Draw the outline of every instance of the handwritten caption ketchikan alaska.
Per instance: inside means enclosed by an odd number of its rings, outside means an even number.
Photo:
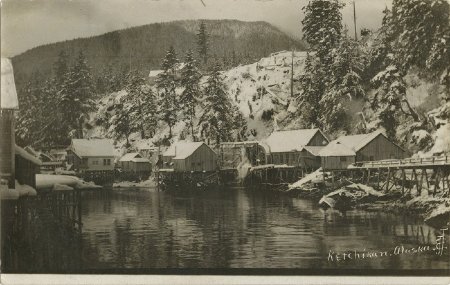
[[[448,250],[447,243],[445,236],[448,231],[448,227],[440,230],[440,234],[436,238],[436,243],[433,245],[421,245],[414,247],[406,247],[402,245],[395,246],[395,247],[389,250],[383,251],[369,251],[365,249],[361,250],[352,250],[341,252],[337,252],[329,249],[328,257],[328,261],[333,262],[337,262],[353,260],[369,259],[385,257],[403,255],[412,255],[430,252],[434,252],[437,256],[438,255],[442,256],[447,248]]]

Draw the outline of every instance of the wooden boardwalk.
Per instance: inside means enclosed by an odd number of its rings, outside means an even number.
[[[394,189],[400,190],[402,195],[409,194],[419,196],[425,191],[428,195],[445,197],[449,197],[450,181],[449,182],[450,168],[450,156],[434,156],[432,157],[385,160],[377,161],[357,162],[346,169],[340,170],[331,170],[332,176],[347,176],[353,181],[357,181],[368,185],[370,184],[380,190],[388,192]]]
[[[434,156],[432,157],[419,158],[397,159],[384,160],[376,161],[372,161],[358,162],[354,164],[349,166],[348,169],[355,169],[362,168],[366,169],[373,168],[403,168],[407,169],[420,168],[426,168],[435,167],[450,166],[450,156]]]

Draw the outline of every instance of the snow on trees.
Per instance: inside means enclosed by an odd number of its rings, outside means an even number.
[[[209,51],[208,42],[208,36],[205,23],[202,21],[199,26],[199,29],[197,35],[197,45],[198,45],[197,49],[199,56],[199,57],[202,61],[204,66],[206,66],[208,59],[208,49]]]
[[[125,89],[127,96],[125,96],[126,101],[133,105],[130,111],[131,121],[132,124],[140,130],[141,139],[153,136],[156,130],[157,124],[157,112],[156,99],[152,91],[149,86],[145,84],[144,78],[135,72],[131,72],[127,77],[127,83]]]
[[[224,141],[229,141],[232,139],[233,121],[234,116],[231,102],[227,94],[226,87],[221,76],[220,65],[216,63],[213,68],[208,77],[204,87],[203,112],[200,118],[199,123],[202,137],[207,139],[208,141],[213,140],[218,144]]]
[[[197,107],[199,98],[201,95],[200,83],[201,75],[198,70],[195,59],[193,55],[192,51],[188,51],[185,61],[185,65],[181,71],[181,86],[183,90],[180,97],[180,102],[182,106],[183,113],[183,117],[188,120],[192,137],[194,141],[196,140],[194,130],[194,122],[196,115],[196,107]]]
[[[74,66],[70,69],[66,76],[63,84],[58,92],[59,98],[59,106],[62,113],[61,122],[66,129],[70,137],[83,138],[83,123],[89,118],[89,114],[93,109],[95,104],[92,98],[94,93],[92,80],[89,68],[83,53],[80,51],[79,55],[75,62]]]
[[[172,45],[167,52],[162,64],[162,72],[158,75],[157,82],[157,87],[159,91],[159,103],[158,101],[159,108],[160,120],[166,123],[169,127],[169,137],[172,137],[172,128],[177,121],[177,112],[179,108],[179,102],[177,98],[176,90],[178,83],[176,76],[178,60],[175,50]]]

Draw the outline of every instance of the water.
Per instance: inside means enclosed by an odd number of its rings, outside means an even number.
[[[450,264],[447,248],[441,256],[433,251],[439,231],[426,225],[419,218],[353,210],[344,214],[337,211],[324,211],[318,208],[316,202],[263,191],[234,188],[214,191],[196,191],[181,193],[159,192],[152,190],[131,190],[95,191],[83,193],[82,220],[83,224],[82,233],[78,238],[57,239],[57,233],[47,228],[44,236],[45,244],[11,255],[16,257],[14,272],[113,272],[118,269],[134,269],[183,268],[214,268],[231,269],[247,268],[322,269],[325,275],[328,269],[448,269]],[[331,254],[353,252],[363,253],[387,251],[390,256],[379,256],[371,258],[336,260],[336,255]],[[417,253],[394,252],[395,247],[414,248],[430,245],[430,249]]]
[[[402,245],[406,248],[429,244],[434,246],[438,232],[417,219],[380,213],[371,213],[357,210],[349,211],[344,214],[336,211],[322,211],[312,201],[284,196],[275,193],[241,189],[228,189],[219,191],[176,193],[140,191],[115,191],[104,196],[92,194],[84,198],[83,223],[84,267],[97,269],[112,268],[314,268],[325,268],[418,269],[450,268],[448,255],[440,256],[433,252],[414,254],[400,254],[388,257],[340,261],[329,260],[330,250],[337,252],[354,251],[363,252],[392,250]]]

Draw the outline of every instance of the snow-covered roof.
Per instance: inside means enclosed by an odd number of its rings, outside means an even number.
[[[264,142],[268,145],[272,153],[279,152],[301,151],[311,140],[317,132],[322,132],[317,128],[315,129],[303,129],[284,131],[276,131],[271,134]]]
[[[376,131],[368,134],[350,135],[346,136],[342,136],[336,139],[337,142],[339,142],[344,145],[356,152],[358,151],[365,146],[379,135],[383,135],[384,136],[382,132],[380,131]]]
[[[131,162],[139,162],[150,163],[149,159],[140,157],[139,158],[135,158],[131,159]]]
[[[196,150],[202,145],[205,143],[201,142],[192,142],[180,141],[176,143],[175,143],[167,149],[167,151],[162,155],[167,156],[172,156],[174,160],[175,159],[184,159],[190,156]]]
[[[32,162],[33,163],[37,165],[42,165],[42,161],[28,152],[24,149],[16,145],[15,146],[15,154],[20,156],[25,159]]]
[[[326,146],[305,146],[304,149],[306,150],[310,153],[315,156],[319,156],[320,151]]]
[[[109,139],[72,139],[71,149],[77,156],[82,157],[115,157],[115,153],[112,141]]]
[[[119,161],[122,162],[131,161],[135,158],[141,158],[141,155],[140,154],[136,152],[131,152],[133,153],[128,153],[122,156]]]
[[[319,155],[322,156],[354,156],[356,155],[355,151],[354,151],[347,146],[341,143],[336,140],[335,140],[331,142],[321,150],[320,149]]]
[[[0,108],[3,109],[18,109],[19,104],[18,103],[18,99],[14,79],[13,68],[10,59],[5,58],[1,57],[1,85]]]

